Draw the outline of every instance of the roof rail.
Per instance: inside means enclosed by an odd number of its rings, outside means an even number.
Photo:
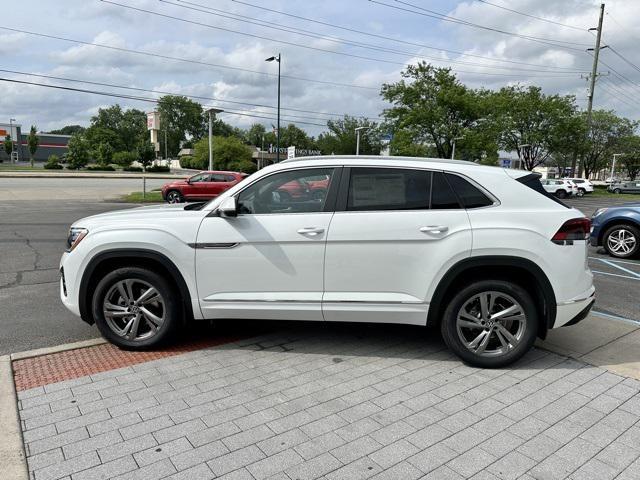
[[[365,155],[325,155],[319,156],[296,157],[280,161],[279,163],[290,163],[298,161],[319,160],[328,160],[337,159],[354,160],[352,159],[369,160],[404,161],[418,161],[444,163],[472,165],[478,165],[477,163],[468,161],[437,158],[421,157],[393,156]]]

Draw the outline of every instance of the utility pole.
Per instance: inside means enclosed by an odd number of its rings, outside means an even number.
[[[277,53],[279,55],[270,57],[264,60],[267,62],[271,62],[276,61],[278,64],[278,79],[277,102],[277,133],[276,144],[277,149],[276,154],[276,163],[280,163],[280,119],[281,79],[281,53]]]
[[[210,108],[205,112],[208,113],[208,133],[209,155],[209,159],[208,170],[211,171],[213,170],[213,134],[212,136],[213,130],[213,122],[214,118],[217,113],[221,113],[225,110],[214,108]]]
[[[358,127],[355,129],[356,137],[356,156],[360,155],[359,154],[360,148],[360,137],[361,131],[365,131],[371,128],[372,127],[364,126],[362,127]]]
[[[465,137],[454,137],[452,140],[452,151],[451,158],[452,160],[455,159],[455,155],[456,143],[457,140],[461,140]]]
[[[597,71],[598,67],[599,53],[601,49],[606,47],[601,47],[602,28],[605,8],[605,4],[603,2],[600,7],[600,14],[597,28],[589,28],[590,31],[596,30],[597,31],[595,48],[586,50],[594,52],[593,59],[592,71],[590,75],[590,84],[587,109],[587,135],[591,136],[592,113],[595,85],[598,75]],[[580,177],[582,172],[582,167],[580,164],[579,168],[578,177]],[[575,165],[571,167],[575,175]]]

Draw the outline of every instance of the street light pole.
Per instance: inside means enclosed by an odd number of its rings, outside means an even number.
[[[455,159],[455,155],[456,141],[459,140],[463,139],[465,137],[455,137],[451,140],[453,140],[452,145],[452,153],[451,158],[452,160]]]
[[[213,153],[212,146],[213,148],[212,132],[213,118],[215,114],[224,112],[222,109],[211,108],[207,110],[209,117],[208,133],[209,137],[209,161],[208,170],[211,171],[213,170]]]
[[[10,118],[10,126],[11,146],[11,154],[10,163],[14,163],[14,140],[15,136],[13,133],[13,122],[17,120],[13,118]]]
[[[273,56],[266,59],[267,62],[277,61],[278,65],[278,80],[277,103],[277,135],[276,142],[277,146],[276,157],[276,163],[279,163],[280,159],[280,113],[281,91],[281,53],[278,53],[277,57]]]
[[[358,127],[355,129],[356,137],[356,156],[360,155],[359,154],[360,146],[360,132],[363,131],[370,129],[370,127],[366,126],[362,126],[364,127]]]
[[[616,161],[616,157],[623,155],[624,154],[619,153],[617,154],[613,154],[613,159],[611,169],[610,180],[611,178],[611,184],[615,183],[614,182],[613,180],[614,176],[615,165]]]

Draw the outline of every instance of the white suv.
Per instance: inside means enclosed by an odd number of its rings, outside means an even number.
[[[578,192],[578,196],[582,196],[588,193],[594,193],[594,187],[592,183],[588,179],[580,178],[566,178],[566,180],[570,180],[576,185]]]
[[[590,222],[578,211],[562,204],[543,191],[537,174],[458,161],[412,158],[359,156],[297,159],[266,167],[208,203],[144,207],[102,214],[82,219],[71,226],[68,251],[61,257],[61,297],[66,307],[92,325],[94,321],[106,339],[124,348],[147,348],[171,339],[175,330],[197,319],[277,319],[337,322],[370,322],[439,325],[447,345],[467,363],[487,367],[503,366],[523,356],[538,336],[544,338],[548,329],[575,323],[586,316],[594,301],[594,289],[586,258]]]
[[[571,180],[567,179],[544,179],[546,180],[541,180],[544,190],[560,198],[566,198],[567,196],[576,195],[578,194],[578,187]]]

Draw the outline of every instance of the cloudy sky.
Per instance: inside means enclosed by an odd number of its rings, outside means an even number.
[[[0,28],[0,69],[23,73],[0,72],[2,78],[154,99],[162,92],[196,96],[202,104],[225,109],[224,120],[244,128],[254,122],[274,124],[277,84],[277,65],[263,60],[279,51],[282,55],[282,123],[293,122],[317,135],[328,118],[343,113],[377,118],[386,104],[378,97],[381,83],[396,81],[404,65],[423,59],[438,65],[452,67],[462,81],[474,87],[499,88],[508,83],[537,84],[550,93],[575,94],[580,107],[586,107],[587,83],[584,78],[591,68],[592,57],[586,51],[596,38],[586,30],[597,25],[600,1],[593,0],[219,0],[33,0],[15,3],[4,11],[0,26],[31,32],[27,34]],[[640,119],[640,27],[640,0],[607,0],[602,43],[611,47],[602,51],[599,77],[594,107],[611,109],[631,118]],[[154,103],[0,81],[0,123],[12,116],[25,126],[35,124],[44,131],[70,124],[86,125],[99,107],[115,103],[151,111]],[[101,85],[73,82],[69,79],[109,84]]]

